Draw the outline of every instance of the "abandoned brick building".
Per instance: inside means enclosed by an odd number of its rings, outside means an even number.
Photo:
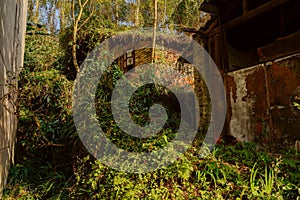
[[[274,151],[291,146],[296,140],[300,140],[300,112],[298,104],[300,97],[300,0],[212,0],[204,2],[201,6],[201,10],[212,14],[212,20],[199,30],[189,31],[206,38],[206,47],[222,74],[227,92],[227,98],[228,106],[226,124],[224,132],[233,136],[242,141],[253,141]]]
[[[197,29],[186,28],[182,30],[192,36],[204,45],[218,67],[222,75],[227,94],[227,116],[223,133],[234,136],[237,140],[255,142],[271,151],[277,151],[283,148],[288,148],[294,144],[296,140],[300,140],[300,89],[300,0],[208,0],[201,5],[200,10],[210,14],[211,18],[204,27]],[[142,57],[150,58],[151,52],[142,51],[130,52],[121,58],[121,68],[126,71],[140,64]]]

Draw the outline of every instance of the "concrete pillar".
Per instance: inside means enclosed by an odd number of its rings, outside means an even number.
[[[0,198],[6,184],[9,168],[14,156],[14,148],[17,125],[16,107],[17,89],[17,77],[23,63],[23,59],[25,39],[26,28],[27,0],[0,0]]]

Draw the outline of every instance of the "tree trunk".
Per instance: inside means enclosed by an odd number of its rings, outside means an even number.
[[[34,11],[35,13],[34,8],[34,0],[29,0],[28,3],[28,13],[27,11],[28,19],[31,23],[32,22],[34,21]]]
[[[156,62],[155,61],[155,48],[156,38],[157,22],[157,0],[153,0],[154,8],[154,13],[153,28],[153,35],[152,50],[152,63]]]
[[[55,30],[55,24],[54,19],[55,21],[54,17],[55,17],[54,13],[55,11],[55,7],[54,3],[52,3],[49,5],[48,18],[48,24],[50,33],[54,34]]]
[[[116,25],[119,26],[119,7],[118,0],[115,0],[115,16],[116,20],[115,18],[116,22]]]
[[[163,18],[164,16],[163,21],[164,26],[166,22],[166,18],[167,4],[167,0],[164,0],[164,14]]]
[[[65,4],[65,0],[61,0],[59,7],[61,8],[59,8],[60,10],[60,32],[63,32],[65,28],[66,24],[65,15],[65,9],[66,5]]]
[[[78,24],[81,17],[82,12],[81,8],[77,18],[75,16],[75,2],[76,1],[72,0],[72,7],[73,23],[73,31],[72,46],[72,50],[73,64],[76,71],[78,73],[80,72],[80,68],[77,61],[77,46],[76,41],[77,43]]]
[[[39,21],[39,9],[40,7],[39,0],[36,0],[35,3],[35,8],[33,20],[34,23],[38,23]]]
[[[139,14],[140,4],[140,0],[136,0],[136,4],[135,17],[135,27],[138,27],[139,25]]]
[[[91,8],[89,17],[84,20],[81,24],[79,27],[79,25],[84,9],[90,1],[91,0],[84,0],[84,2],[83,2],[80,0],[78,1],[79,5],[79,11],[77,17],[75,15],[75,0],[72,0],[72,6],[71,4],[72,9],[73,27],[73,31],[72,46],[72,50],[73,64],[76,71],[78,75],[80,72],[80,68],[77,59],[77,36],[78,32],[89,20],[92,16],[94,11],[94,7],[92,5]]]

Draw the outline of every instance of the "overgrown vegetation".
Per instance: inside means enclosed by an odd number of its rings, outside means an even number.
[[[4,198],[10,199],[213,199],[295,199],[300,195],[299,186],[300,180],[299,155],[292,151],[283,153],[281,158],[275,158],[263,152],[256,151],[255,144],[239,143],[233,145],[221,144],[216,147],[210,156],[204,159],[199,158],[197,147],[190,148],[182,158],[169,166],[151,173],[139,174],[133,174],[116,171],[102,164],[87,153],[78,138],[71,116],[71,95],[73,82],[67,79],[61,72],[61,58],[64,53],[59,51],[59,44],[52,36],[27,36],[25,66],[19,78],[20,92],[19,97],[20,109],[16,163],[11,169],[8,183]],[[99,104],[105,105],[105,99],[109,99],[111,88],[115,80],[122,74],[115,65],[104,77],[100,82],[98,94]],[[103,123],[111,122],[109,114],[109,107],[102,106],[100,111]],[[124,148],[132,148],[132,144],[125,140],[122,135],[113,138]],[[145,123],[145,116],[136,113],[137,123]],[[157,147],[165,145],[166,140],[158,140]],[[104,124],[108,131],[116,127],[111,124]],[[145,108],[152,103],[133,106],[139,108]],[[145,95],[152,96],[148,90],[140,90]],[[134,148],[150,149],[149,145],[139,147],[138,145]],[[136,103],[142,97],[136,96]],[[39,62],[46,59],[45,64]]]
[[[300,197],[300,155],[293,150],[287,151],[275,156],[257,150],[254,143],[243,143],[229,144],[220,142],[209,156],[205,158],[199,158],[199,142],[201,145],[201,134],[197,139],[193,147],[189,148],[185,155],[169,166],[150,173],[134,174],[121,172],[110,168],[93,158],[82,145],[76,132],[71,112],[73,81],[76,75],[71,56],[72,27],[65,27],[65,31],[57,35],[37,34],[27,35],[26,43],[24,68],[19,77],[19,121],[15,164],[11,168],[7,186],[4,195],[4,199],[296,199]],[[165,90],[150,86],[146,88],[141,88],[131,100],[131,112],[135,122],[142,125],[147,124],[149,107],[159,98],[168,105],[173,114],[163,132],[155,139],[140,141],[136,141],[121,132],[114,121],[111,113],[109,101],[113,86],[122,74],[117,65],[113,65],[105,73],[99,83],[97,94],[97,109],[99,122],[106,133],[114,143],[123,148],[131,151],[146,152],[165,146],[173,136],[178,122],[177,106],[174,96],[165,94]],[[107,9],[106,14],[100,17],[94,16],[78,34],[77,44],[78,60],[79,64],[83,62],[88,52],[107,37],[122,29],[116,25],[114,20],[107,19],[112,13]],[[191,8],[193,1],[182,2],[180,12],[176,18],[187,25],[196,25],[196,20],[189,20],[189,16],[197,12]],[[113,1],[120,4],[119,20],[133,22],[125,8],[124,2]],[[151,24],[151,20],[147,19],[147,12],[140,12],[140,24]],[[151,5],[142,2],[141,9],[150,11]],[[187,6],[193,11],[190,15],[182,16]],[[150,102],[142,102],[146,97]],[[132,12],[137,8],[130,4],[133,8]],[[105,0],[105,5],[110,3]],[[164,21],[162,16],[159,21]]]

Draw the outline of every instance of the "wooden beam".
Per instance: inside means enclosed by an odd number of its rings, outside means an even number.
[[[248,4],[247,0],[242,0],[242,4],[243,14],[244,16],[248,11]]]
[[[248,12],[245,14],[230,21],[225,24],[224,23],[223,30],[225,30],[241,24],[253,18],[263,14],[264,13],[277,7],[288,2],[293,1],[291,0],[273,0],[269,2],[268,2],[257,8]]]
[[[185,32],[193,33],[197,33],[203,35],[207,35],[215,28],[218,23],[217,19],[216,21],[215,19],[214,22],[209,26],[210,27],[205,30],[206,31],[199,30],[201,29],[196,30],[195,28],[183,28],[182,30]]]
[[[279,38],[274,42],[273,43],[263,47],[259,48],[258,49],[258,53],[260,57],[260,62],[265,62],[277,59],[278,58],[290,55],[296,54],[300,52],[300,31],[297,32],[292,34],[281,38]]]
[[[265,13],[270,10],[271,10],[288,2],[294,1],[292,0],[273,0],[269,2],[264,4],[259,7],[248,12],[226,23],[222,26],[222,29],[225,30],[229,29],[244,23],[251,19],[261,15]],[[212,35],[219,33],[219,29],[217,28],[212,31]]]

